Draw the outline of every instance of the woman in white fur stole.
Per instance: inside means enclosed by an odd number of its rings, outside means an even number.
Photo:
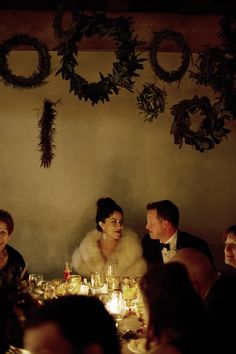
[[[110,198],[100,198],[97,202],[96,229],[88,233],[81,242],[79,247],[73,252],[72,259],[73,268],[82,276],[90,278],[91,273],[104,271],[108,265],[113,265],[115,270],[115,274],[119,276],[139,276],[143,275],[147,268],[146,263],[142,255],[142,247],[138,235],[133,231],[123,227],[123,210],[115,201]]]

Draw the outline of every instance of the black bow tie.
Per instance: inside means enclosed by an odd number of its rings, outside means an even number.
[[[160,241],[160,249],[163,250],[161,249],[166,248],[168,250],[170,250],[170,246],[169,243],[161,243]]]

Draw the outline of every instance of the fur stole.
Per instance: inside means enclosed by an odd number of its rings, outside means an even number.
[[[101,232],[94,230],[88,233],[81,242],[80,246],[75,250],[72,256],[72,263],[75,270],[80,274],[87,277],[90,277],[91,273],[96,271],[101,272],[107,264],[113,264],[117,275],[130,275],[141,276],[146,270],[146,263],[142,256],[142,247],[138,235],[130,229],[124,228],[120,239],[116,248],[109,258],[105,259],[102,254],[99,247],[98,242],[101,238]]]

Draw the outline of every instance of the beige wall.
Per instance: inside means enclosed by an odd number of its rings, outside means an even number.
[[[21,251],[29,265],[30,272],[43,272],[46,277],[61,276],[63,268],[64,261],[70,258],[73,248],[78,245],[86,232],[94,226],[96,200],[103,196],[112,196],[124,209],[126,223],[138,231],[141,237],[145,232],[146,202],[169,198],[179,206],[181,214],[181,228],[185,230],[201,236],[208,241],[219,266],[223,265],[221,235],[224,229],[235,222],[235,191],[236,169],[235,165],[236,143],[236,122],[227,123],[227,127],[231,129],[230,137],[210,151],[203,153],[198,152],[190,146],[184,145],[181,150],[173,141],[173,136],[169,133],[172,120],[169,107],[183,99],[192,98],[194,94],[211,96],[211,90],[198,86],[186,75],[180,83],[167,84],[159,81],[159,87],[167,90],[167,104],[165,112],[153,123],[144,122],[137,109],[136,100],[137,90],[142,90],[142,83],[153,82],[155,78],[148,61],[136,82],[133,94],[122,88],[119,95],[111,95],[110,102],[93,106],[88,102],[81,101],[68,92],[68,84],[55,74],[59,64],[56,52],[51,52],[53,71],[46,85],[33,89],[16,89],[0,83],[0,165],[1,207],[12,213],[15,221],[15,229],[10,243]],[[55,100],[61,99],[61,104],[57,105],[56,136],[56,155],[50,168],[40,168],[40,155],[37,149],[39,131],[37,125],[44,98]],[[97,75],[99,71],[105,74],[110,72],[115,55],[111,52],[83,52],[79,54],[80,74],[90,81],[98,79]],[[37,62],[32,52],[19,52],[11,53],[9,61],[16,74],[30,75]],[[179,54],[162,54],[161,58],[170,69],[179,59]]]

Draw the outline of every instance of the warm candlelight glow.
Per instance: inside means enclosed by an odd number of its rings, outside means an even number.
[[[115,317],[119,317],[122,319],[126,311],[126,307],[125,302],[123,299],[122,294],[120,291],[114,291],[113,293],[112,291],[111,298],[107,301],[106,306],[107,310],[113,315],[117,316]]]

